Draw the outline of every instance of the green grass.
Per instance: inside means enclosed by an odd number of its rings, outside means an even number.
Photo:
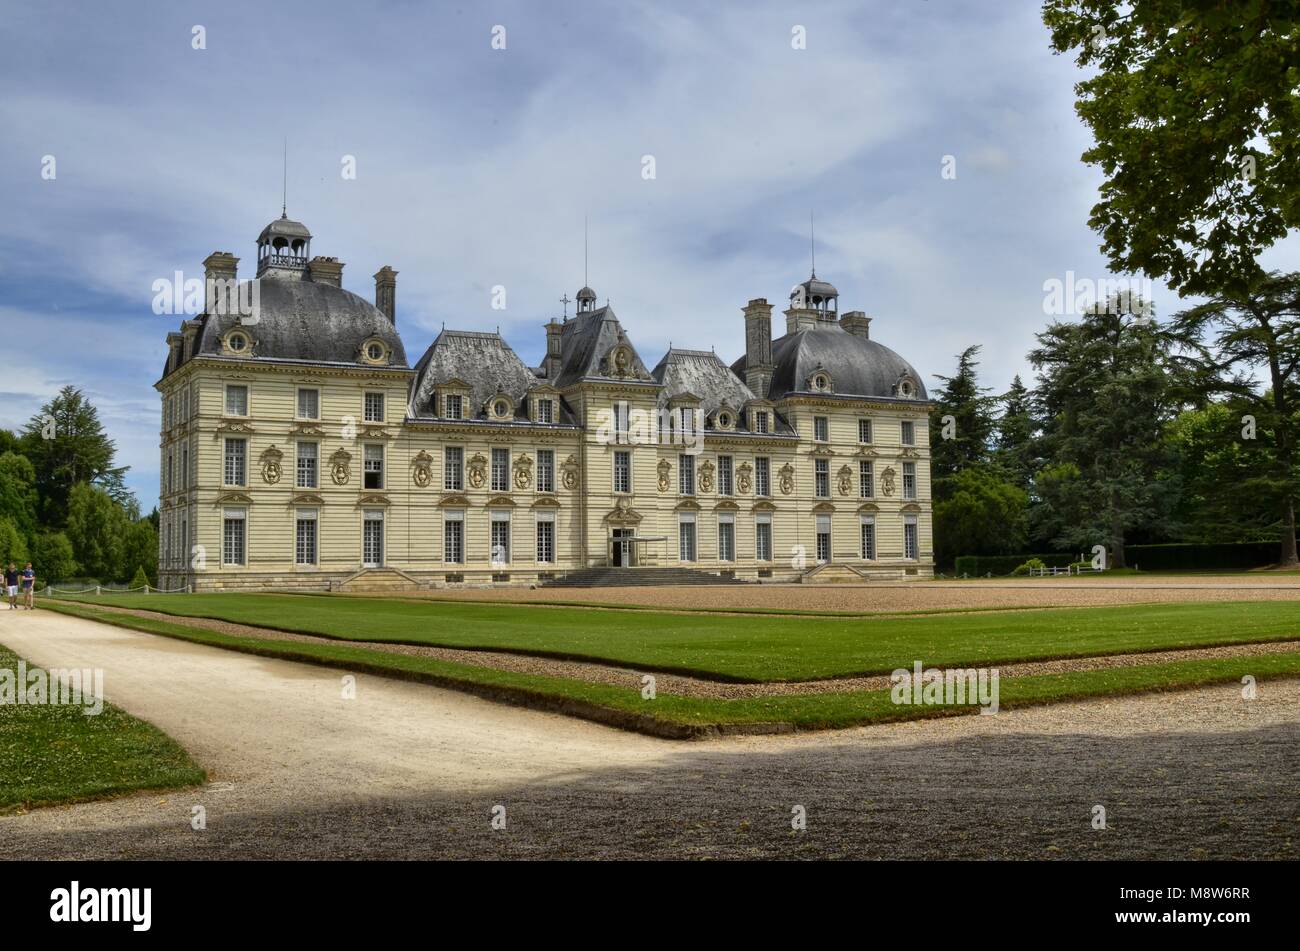
[[[156,619],[102,612],[81,604],[46,602],[45,607],[59,612],[198,643],[259,655],[422,681],[545,708],[662,735],[685,736],[704,729],[783,725],[803,729],[837,728],[864,724],[975,713],[972,707],[910,706],[894,704],[887,690],[715,701],[660,693],[654,701],[641,698],[639,683],[626,688],[562,678],[518,673],[376,651],[351,643],[302,643],[233,636]],[[1008,679],[1000,682],[1000,702],[1003,709],[1101,696],[1111,696],[1239,681],[1247,673],[1259,680],[1300,675],[1300,653],[1243,658],[1226,658]]]
[[[175,741],[154,727],[106,703],[98,715],[86,716],[81,706],[0,704],[0,813],[33,806],[80,801],[147,789],[177,788],[202,783],[206,774]],[[18,657],[0,645],[0,668],[17,672]]]
[[[1183,603],[1018,611],[965,615],[852,618],[747,617],[643,611],[598,611],[475,602],[445,602],[260,594],[138,595],[81,596],[78,601],[229,621],[359,642],[372,641],[514,651],[539,655],[607,661],[651,671],[675,671],[734,681],[802,680],[888,672],[920,660],[928,666],[975,666],[1030,660],[1300,638],[1300,602]]]

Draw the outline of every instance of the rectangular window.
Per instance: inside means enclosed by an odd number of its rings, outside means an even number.
[[[682,515],[679,522],[679,560],[685,562],[694,562],[696,558],[696,547],[695,524],[693,516],[689,517]]]
[[[366,444],[364,448],[363,481],[364,489],[384,489],[384,446],[380,444]]]
[[[233,416],[248,416],[248,387],[244,385],[228,384],[225,391],[225,414]]]
[[[754,413],[754,429],[756,433],[765,434],[769,432],[769,414],[765,411],[758,411]]]
[[[509,491],[509,481],[510,449],[501,447],[494,447],[491,451],[491,475],[490,480],[491,490],[495,492],[504,492]]]
[[[553,423],[554,419],[554,401],[547,399],[542,399],[537,401],[537,422],[547,424]]]
[[[244,565],[246,561],[246,549],[245,545],[246,535],[246,511],[242,509],[225,509],[223,521],[223,536],[222,561],[224,565]]]
[[[869,461],[860,461],[859,467],[860,491],[860,497],[865,498],[872,498],[874,495],[874,484],[873,463]]]
[[[815,493],[818,498],[830,498],[829,461],[825,459],[814,459],[815,473]]]
[[[872,425],[870,419],[859,419],[858,423],[859,433],[859,443],[868,444],[872,442]]]
[[[444,490],[461,491],[463,487],[463,447],[444,447]]]
[[[297,392],[297,418],[307,420],[319,420],[319,390],[312,388],[300,388]]]
[[[318,445],[313,442],[298,442],[297,447],[296,486],[300,488],[306,488],[313,489],[318,487]]]
[[[762,561],[772,561],[772,529],[770,516],[759,515],[755,527],[755,544],[756,559]]]
[[[816,520],[816,559],[818,563],[828,562],[831,558],[831,524],[829,515],[817,515]]]
[[[902,497],[905,499],[916,499],[917,488],[916,483],[916,464],[912,462],[903,462],[902,467],[903,472],[902,479]]]
[[[167,458],[167,477],[166,475],[167,492],[170,493],[173,491],[173,453],[169,452]]]
[[[444,397],[444,414],[445,418],[453,420],[459,420],[463,418],[463,397],[460,395],[448,395]]]
[[[906,420],[901,422],[901,444],[909,446],[915,445],[915,422]]]
[[[180,555],[182,563],[181,568],[187,567],[187,562],[190,556],[189,547],[188,522],[186,517],[182,517],[180,524]]]
[[[554,451],[549,449],[543,450],[539,449],[537,453],[537,492],[554,492]]]
[[[679,493],[683,495],[695,495],[694,456],[687,454],[679,454]]]
[[[298,509],[296,517],[295,561],[297,565],[315,565],[317,561],[317,511],[313,509]]]
[[[904,523],[904,558],[914,560],[918,558],[918,528],[916,516],[905,516]]]
[[[828,426],[828,418],[823,416],[814,417],[814,438],[816,441],[823,442],[829,441]]]
[[[495,567],[504,566],[510,563],[510,528],[509,513],[491,512],[490,539],[490,554],[491,564]]]
[[[364,421],[369,422],[376,422],[383,423],[385,419],[385,395],[381,392],[365,392],[364,397]]]
[[[680,430],[684,441],[689,439],[694,430],[694,421],[695,409],[683,406],[680,410]]]
[[[173,555],[171,531],[171,525],[170,521],[166,521],[163,525],[163,538],[162,545],[163,555],[160,560],[163,567],[170,567],[173,560]]]
[[[770,481],[770,459],[766,457],[755,457],[755,492],[757,496],[766,497],[771,496]]]
[[[449,510],[444,513],[444,561],[453,564],[464,564],[464,514],[462,510]]]
[[[613,468],[613,491],[617,493],[631,493],[631,467],[629,451],[616,451],[614,455]]]
[[[363,543],[362,558],[364,567],[379,567],[383,565],[384,555],[384,510],[368,509],[364,511],[363,522]]]
[[[728,513],[719,514],[718,533],[718,557],[720,561],[735,561],[735,553],[734,518]]]
[[[876,556],[874,517],[864,516],[861,520],[860,532],[861,558],[865,560],[874,560]]]
[[[719,455],[718,460],[718,494],[724,496],[729,496],[733,494],[733,458],[728,455]]]
[[[226,438],[224,442],[224,484],[231,486],[246,486],[246,453],[247,441],[242,438]]]
[[[627,443],[629,424],[629,406],[627,402],[621,401],[613,404],[613,413],[615,442],[620,443]]]
[[[182,490],[189,487],[189,454],[188,445],[182,447],[180,474],[181,486]]]
[[[554,552],[555,524],[553,518],[539,518],[536,524],[536,559],[539,564],[550,564],[554,562]]]

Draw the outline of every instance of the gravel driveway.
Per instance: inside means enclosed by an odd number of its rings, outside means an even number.
[[[209,769],[213,783],[204,789],[42,810],[0,819],[5,858],[468,857],[924,857],[1295,858],[1300,824],[1300,681],[1266,681],[1248,703],[1233,686],[824,733],[683,743],[630,734],[556,715],[498,705],[456,692],[367,676],[357,677],[356,699],[343,699],[340,672],[215,649],[45,612],[0,614],[0,641],[37,664],[103,667],[107,699],[165,729]],[[1093,831],[1091,809],[1105,805],[1110,829]],[[206,831],[190,828],[193,805],[206,808]],[[807,831],[791,830],[793,807],[806,809]],[[491,810],[505,807],[506,829],[491,829]]]

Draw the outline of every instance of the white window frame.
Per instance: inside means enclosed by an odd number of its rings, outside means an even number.
[[[755,557],[757,561],[772,562],[773,541],[772,534],[772,518],[770,513],[758,513],[755,517]],[[766,552],[762,540],[764,528],[766,532]]]
[[[385,478],[386,448],[384,443],[364,443],[363,448],[363,468],[362,489],[369,491],[382,491],[385,487]],[[378,474],[378,485],[368,485],[368,478],[373,472]],[[372,450],[378,450],[377,467],[373,465],[376,461],[372,456]]]
[[[688,563],[694,563],[698,561],[698,537],[696,525],[696,518],[694,513],[679,513],[678,523],[679,531],[679,562]],[[689,525],[690,546],[689,557],[685,557],[686,553],[685,537],[687,533],[683,530]]]
[[[815,519],[815,542],[814,549],[816,564],[822,564],[827,563],[833,559],[833,538],[831,518],[830,514],[816,514]],[[823,535],[826,540],[826,550],[823,558],[822,545]]]
[[[511,453],[509,447],[493,446],[490,450],[489,483],[491,492],[510,492],[510,477]]]
[[[466,556],[465,549],[465,511],[461,509],[448,509],[443,512],[443,564],[464,565]],[[458,533],[454,543],[458,550],[454,552],[450,550],[448,526],[452,524],[458,525]]]
[[[771,458],[766,456],[755,457],[755,496],[760,497],[771,497]]]
[[[916,446],[916,441],[915,422],[911,420],[902,420],[900,423],[900,444],[906,446]]]
[[[683,453],[678,456],[679,495],[692,496],[696,495],[696,478],[694,462],[694,455]]]
[[[612,455],[612,491],[616,494],[632,494],[632,463],[630,450],[616,450]]]
[[[538,492],[555,492],[555,476],[554,449],[537,449],[537,470],[536,487]]]
[[[319,510],[315,508],[296,508],[295,513],[294,556],[295,567],[313,567],[319,565]],[[304,561],[303,549],[304,547],[301,530],[304,523],[311,523],[310,558]]]
[[[902,498],[906,500],[915,500],[917,497],[917,475],[916,464],[913,462],[902,462]]]
[[[814,493],[816,498],[829,499],[831,495],[829,468],[829,460],[824,458],[815,458],[814,463]]]
[[[492,567],[505,568],[511,564],[512,552],[511,514],[509,510],[495,509],[489,511],[489,561]],[[498,525],[505,525],[504,559],[496,558],[498,545],[495,540]]]
[[[248,513],[246,508],[231,507],[223,509],[222,518],[222,547],[221,554],[223,566],[236,567],[247,567]],[[238,522],[240,526],[240,534],[238,539],[239,559],[231,557],[232,546],[230,542],[229,527],[231,522]]]
[[[870,515],[862,515],[860,521],[859,554],[862,559],[874,561],[877,557],[877,545],[875,529],[875,517]],[[868,551],[868,537],[871,541]]]
[[[815,442],[829,442],[829,417],[825,416],[814,416],[813,421],[814,433],[813,438]]]
[[[240,487],[248,487],[248,439],[241,437],[225,437],[223,443],[223,486]],[[232,471],[231,458],[238,459],[240,481],[230,481],[229,477]],[[240,448],[239,452],[232,454],[231,450],[237,444]]]
[[[297,390],[295,411],[297,419],[303,420],[320,421],[320,400],[321,392],[319,388],[313,387],[298,387]],[[305,394],[312,394],[315,400],[314,413],[309,415],[303,412],[303,402]]]
[[[444,491],[463,491],[465,483],[464,477],[465,451],[464,446],[444,446]],[[457,457],[454,466],[452,459],[453,454]]]
[[[919,560],[919,527],[917,515],[905,515],[903,522],[903,538],[904,546],[903,557],[907,560]]]
[[[719,455],[717,459],[718,465],[718,496],[732,496],[734,492],[734,458],[730,455]]]
[[[362,511],[361,560],[364,568],[381,567],[385,565],[387,556],[386,535],[386,514],[383,508],[367,508]],[[379,523],[379,558],[375,560],[367,560],[366,551],[368,525]]]
[[[874,465],[873,461],[867,460],[860,460],[859,467],[859,498],[874,498]]]
[[[386,394],[382,391],[364,391],[363,396],[363,422],[384,424],[386,420]],[[371,411],[372,399],[376,399],[378,403],[378,412],[377,416],[372,415]]]
[[[295,443],[295,487],[301,489],[314,489],[319,488],[319,442],[302,440]],[[304,455],[303,451],[304,447],[310,447],[310,454]],[[309,461],[311,465],[304,468],[304,463]],[[310,479],[305,479],[305,475],[309,475]]]
[[[717,519],[717,527],[718,561],[729,562],[736,562],[736,545],[734,512],[720,512]],[[724,537],[727,541],[724,547]]]
[[[858,429],[859,431],[858,440],[860,444],[870,444],[873,442],[872,419],[863,417],[858,419]]]
[[[250,387],[246,384],[236,384],[228,383],[224,385],[223,408],[224,415],[241,418],[246,418],[250,416],[251,406],[251,400]],[[232,392],[243,390],[243,412],[235,412],[231,411],[231,396]]]
[[[554,511],[538,511],[535,517],[535,555],[537,564],[551,565],[555,564],[556,530],[556,519]],[[544,547],[543,540],[545,533],[549,533],[549,538],[547,543]],[[542,531],[544,525],[547,532]]]

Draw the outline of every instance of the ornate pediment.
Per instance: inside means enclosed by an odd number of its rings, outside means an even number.
[[[868,502],[863,504],[858,507],[857,512],[864,514],[874,514],[879,512],[879,508],[876,504]]]
[[[289,504],[290,507],[298,505],[324,505],[324,498],[318,494],[312,493],[297,493],[291,497]]]
[[[215,507],[227,504],[245,504],[249,505],[253,504],[253,499],[250,495],[240,492],[227,492],[217,497],[214,502]]]
[[[623,496],[617,500],[614,508],[604,517],[604,521],[611,524],[639,524],[642,520],[643,516],[632,507],[629,497]]]
[[[717,502],[714,507],[714,511],[739,511],[739,505],[728,499],[724,499]]]
[[[829,502],[822,502],[812,507],[811,512],[815,514],[832,513],[835,511],[835,507]]]
[[[534,500],[530,507],[534,509],[542,508],[551,509],[558,509],[561,505],[556,498],[548,496],[543,496]]]
[[[378,493],[362,494],[357,501],[357,507],[378,505],[387,506],[391,504],[390,500],[386,495]]]
[[[777,506],[772,502],[764,500],[760,500],[755,502],[751,507],[751,512],[774,512],[777,510]]]
[[[490,508],[494,507],[498,508],[503,507],[515,508],[516,504],[514,500],[508,496],[504,495],[498,495],[487,501],[486,506]]]
[[[302,436],[323,436],[326,434],[324,429],[318,423],[312,422],[300,422],[292,424],[289,433],[289,437]]]
[[[470,499],[466,496],[462,494],[450,494],[442,497],[438,503],[438,508],[458,507],[467,507],[471,505]]]
[[[856,451],[855,455],[861,457],[869,459],[874,459],[880,455],[875,449],[868,445],[863,445]]]
[[[675,511],[701,511],[701,506],[693,499],[687,498],[680,501],[674,508]]]
[[[240,420],[236,420],[222,419],[215,425],[215,433],[254,433],[255,429],[250,423]]]

